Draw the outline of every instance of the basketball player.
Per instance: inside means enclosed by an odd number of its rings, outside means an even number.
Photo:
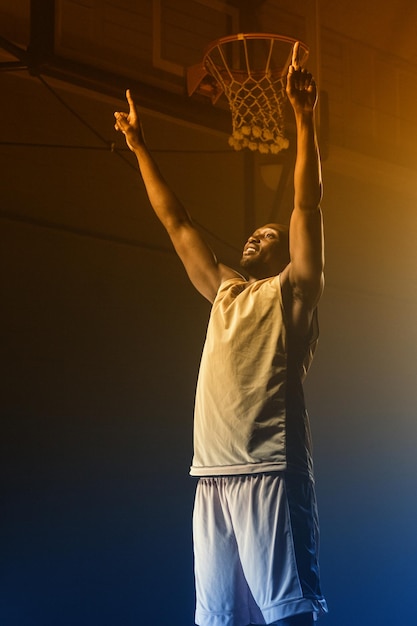
[[[128,90],[129,113],[115,112],[115,127],[124,134],[129,148],[135,153],[151,205],[168,233],[193,285],[212,305],[197,387],[195,407],[194,452],[191,474],[198,477],[193,523],[197,604],[195,622],[201,626],[247,626],[251,624],[276,624],[280,626],[306,626],[327,609],[320,587],[318,560],[318,524],[314,485],[309,422],[304,402],[302,383],[311,361],[318,336],[317,307],[323,288],[323,229],[320,205],[322,194],[321,170],[315,130],[314,113],[317,97],[316,84],[311,74],[300,66],[297,42],[288,72],[286,90],[295,115],[297,135],[297,154],[294,175],[294,205],[288,229],[278,224],[268,224],[257,229],[248,239],[243,249],[241,265],[245,278],[237,271],[220,263],[194,226],[187,212],[165,182],[145,144],[135,103]]]

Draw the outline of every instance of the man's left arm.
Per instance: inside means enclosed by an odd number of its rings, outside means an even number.
[[[289,69],[287,83],[287,94],[294,110],[297,134],[297,154],[294,175],[294,207],[291,218],[289,235],[290,249],[290,263],[282,275],[284,296],[292,325],[297,334],[305,335],[309,329],[312,315],[322,293],[324,282],[323,272],[324,268],[323,222],[320,204],[322,196],[321,166],[317,141],[314,116],[317,97],[317,90],[315,82],[311,74],[298,65],[298,43],[294,47],[292,63]]]

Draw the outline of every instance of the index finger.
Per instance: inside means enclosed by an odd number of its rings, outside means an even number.
[[[299,41],[295,42],[293,49],[292,60],[291,64],[294,68],[294,69],[298,70],[299,68],[299,45],[300,45]]]
[[[126,96],[129,106],[129,114],[136,114],[136,105],[131,95],[130,89],[127,89],[126,92]]]

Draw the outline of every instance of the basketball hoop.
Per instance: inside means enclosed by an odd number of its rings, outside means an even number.
[[[286,76],[292,57],[293,47],[297,40],[289,37],[267,33],[251,33],[227,36],[212,42],[204,52],[202,62],[188,69],[187,76],[188,95],[196,92],[211,98],[212,104],[216,103],[220,96],[224,93],[230,106],[232,117],[232,134],[229,139],[229,144],[236,150],[247,148],[253,151],[276,154],[289,146],[284,133],[284,113]],[[308,48],[300,41],[299,52],[300,64],[303,65],[308,56]]]

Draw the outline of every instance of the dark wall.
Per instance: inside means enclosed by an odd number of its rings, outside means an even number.
[[[2,286],[3,300],[2,454],[5,507],[3,511],[2,558],[7,565],[2,585],[5,601],[4,624],[134,624],[154,621],[153,611],[157,609],[158,621],[192,623],[193,596],[191,538],[191,510],[194,481],[187,476],[190,459],[193,391],[207,312],[206,304],[188,288],[181,268],[173,255],[148,252],[37,227],[6,222],[2,222],[2,255],[8,262]]]

